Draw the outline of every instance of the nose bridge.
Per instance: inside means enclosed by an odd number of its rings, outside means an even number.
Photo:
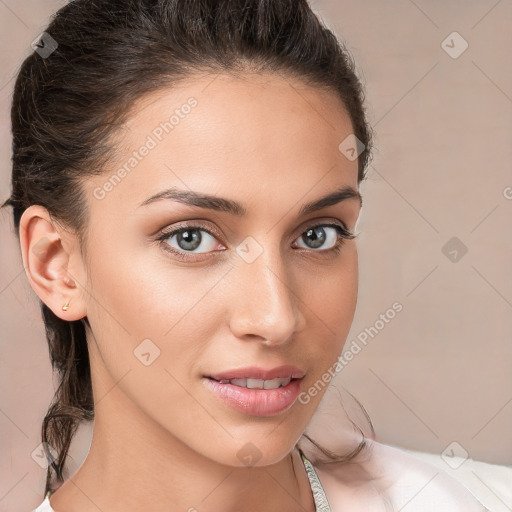
[[[248,335],[255,335],[264,339],[269,344],[276,344],[283,343],[293,335],[294,331],[302,329],[303,320],[298,302],[299,298],[293,289],[293,284],[290,279],[290,274],[286,268],[286,263],[282,258],[279,247],[270,249],[270,241],[266,245],[260,244],[259,255],[252,261],[243,257],[236,267],[237,276],[235,278],[239,288],[236,293],[237,298],[231,321],[231,327],[235,335],[241,338]],[[248,241],[249,250],[245,254],[258,249]],[[242,252],[238,253],[243,255],[243,244],[241,244]]]

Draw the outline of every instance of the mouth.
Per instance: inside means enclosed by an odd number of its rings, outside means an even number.
[[[233,370],[208,376],[204,376],[203,380],[209,390],[213,392],[215,396],[235,410],[254,416],[273,416],[290,409],[295,402],[300,392],[300,384],[306,372],[292,366],[283,366],[269,370],[253,367]]]
[[[208,375],[207,377],[217,381],[231,381],[235,380],[244,381],[249,381],[250,387],[253,383],[255,387],[259,386],[260,382],[271,382],[286,379],[299,379],[305,376],[305,372],[295,366],[289,365],[284,365],[269,369],[265,369],[260,367],[254,366],[234,369]],[[258,388],[262,389],[266,388]]]

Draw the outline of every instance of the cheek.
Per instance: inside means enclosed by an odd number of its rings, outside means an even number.
[[[358,264],[356,247],[353,243],[341,256],[339,265],[333,266],[323,273],[317,273],[314,286],[310,284],[301,293],[304,303],[303,310],[307,316],[307,329],[314,343],[305,345],[306,359],[312,362],[312,369],[308,386],[319,380],[336,362],[342,351],[351,327],[356,309],[358,289]],[[330,380],[327,374],[326,379]],[[320,389],[326,387],[322,385]]]
[[[330,266],[324,270],[316,271],[314,282],[307,282],[307,288],[300,292],[305,304],[311,311],[310,323],[319,327],[322,323],[326,334],[337,338],[343,338],[348,334],[356,308],[358,288],[358,263],[356,246],[353,244],[343,250],[338,264]]]
[[[136,251],[129,254],[109,255],[95,261],[90,272],[91,284],[90,322],[100,357],[94,361],[101,381],[119,382],[119,387],[138,409],[170,430],[180,429],[183,422],[182,411],[187,409],[187,425],[205,423],[205,411],[187,389],[191,382],[196,380],[206,344],[214,337],[218,324],[216,313],[220,303],[219,290],[223,284],[218,282],[225,272],[203,271],[199,269],[188,269],[167,262],[151,252],[137,256]],[[115,260],[115,265],[106,265]]]
[[[188,377],[193,373],[205,343],[214,336],[215,316],[220,303],[219,292],[223,284],[219,281],[225,271],[197,267],[193,268],[170,261],[154,247],[138,248],[110,240],[100,258],[94,258],[90,274],[90,288],[92,297],[88,305],[88,315],[96,337],[101,338],[100,349],[105,359],[112,362],[112,377],[118,377],[141,362],[136,358],[138,352],[149,353],[155,359],[151,366],[166,368],[182,377]],[[114,252],[112,247],[123,247],[123,251]],[[217,301],[211,299],[215,294]],[[93,323],[99,327],[94,329]]]

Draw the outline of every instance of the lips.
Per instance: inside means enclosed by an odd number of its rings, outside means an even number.
[[[241,368],[213,374],[203,379],[206,387],[223,402],[232,408],[246,414],[258,416],[273,416],[281,413],[292,407],[296,400],[300,391],[301,380],[306,373],[295,366],[286,365],[269,369],[254,367]]]

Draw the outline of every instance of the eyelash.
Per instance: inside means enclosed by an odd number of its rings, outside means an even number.
[[[199,230],[204,231],[216,239],[217,235],[213,232],[200,225],[191,224],[189,225],[183,225],[177,228],[173,228],[162,232],[155,240],[157,242],[164,247],[162,248],[181,259],[187,261],[197,259],[193,257],[187,256],[187,252],[180,252],[169,246],[166,242],[169,238],[176,234],[189,230]],[[315,250],[311,249],[310,251],[316,253],[334,253],[336,256],[340,251],[346,240],[353,239],[357,236],[350,231],[346,227],[336,223],[318,223],[307,228],[300,236],[301,236],[309,230],[319,227],[331,227],[335,228],[338,234],[338,239],[334,247],[326,250]],[[205,255],[209,253],[200,253],[199,254]],[[300,249],[307,250],[307,249],[300,248]]]

